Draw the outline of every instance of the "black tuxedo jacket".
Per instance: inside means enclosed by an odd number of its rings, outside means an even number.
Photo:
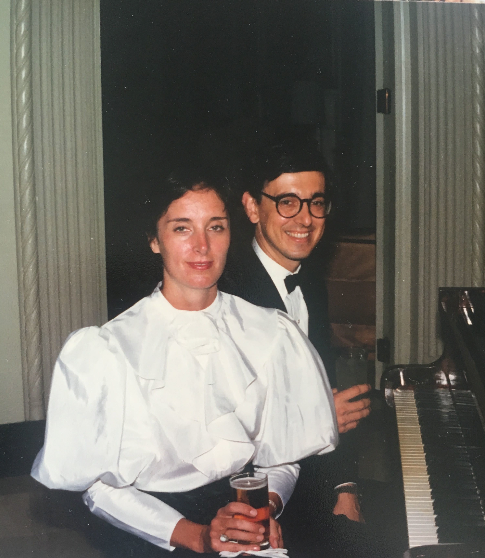
[[[221,291],[238,296],[254,304],[268,308],[276,308],[286,312],[285,306],[271,278],[250,245],[241,250],[233,251],[229,254],[225,270],[218,284]],[[299,480],[292,500],[313,500],[317,494],[322,494],[321,490],[315,490],[316,482],[325,495],[324,510],[319,513],[330,513],[335,502],[334,487],[345,482],[356,482],[356,460],[345,444],[344,435],[335,451],[323,456],[314,456],[303,461]],[[328,318],[328,303],[326,286],[322,278],[316,278],[310,267],[303,262],[300,272],[301,276],[300,286],[309,312],[309,338],[324,362],[331,385],[335,387],[335,372],[333,351],[330,344],[331,328]],[[321,502],[314,501],[311,506],[321,506]]]

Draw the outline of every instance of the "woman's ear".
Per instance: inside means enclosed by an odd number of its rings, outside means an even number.
[[[153,252],[156,253],[160,254],[160,245],[159,241],[157,237],[153,237],[149,242],[150,247]]]
[[[249,219],[253,224],[257,224],[259,221],[259,206],[255,199],[251,196],[250,192],[245,191],[242,197],[242,203],[244,207],[246,213]]]

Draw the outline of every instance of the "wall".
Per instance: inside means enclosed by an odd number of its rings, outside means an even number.
[[[16,243],[12,143],[11,95],[10,82],[10,0],[0,0],[0,174],[1,178],[0,187],[0,311],[0,423],[18,422],[24,420],[24,408],[20,340],[20,325],[17,278],[17,264]]]
[[[106,299],[102,154],[99,0],[37,2],[33,0],[0,0],[0,210],[0,279],[2,287],[0,295],[0,423],[42,419],[45,415],[45,403],[48,399],[53,362],[68,334],[77,328],[103,323],[106,319]]]

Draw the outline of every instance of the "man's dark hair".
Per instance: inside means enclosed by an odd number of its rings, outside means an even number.
[[[328,193],[328,184],[330,175],[328,167],[323,156],[317,148],[314,142],[306,141],[286,140],[274,145],[273,145],[265,152],[261,153],[253,159],[249,175],[245,180],[245,190],[249,192],[259,203],[261,200],[261,193],[268,182],[270,182],[274,180],[284,173],[294,173],[312,171],[320,172],[326,177],[326,192]]]
[[[188,192],[207,189],[212,190],[217,194],[222,201],[228,214],[233,203],[231,190],[225,178],[219,176],[210,170],[199,168],[186,168],[174,170],[164,181],[156,181],[150,185],[149,192],[146,198],[145,203],[146,214],[145,219],[146,224],[145,227],[147,236],[150,241],[157,237],[157,225],[159,220],[167,211],[171,203],[180,198]]]

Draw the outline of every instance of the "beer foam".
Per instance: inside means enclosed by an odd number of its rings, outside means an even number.
[[[261,479],[254,477],[242,477],[235,479],[231,479],[230,483],[231,487],[235,489],[254,490],[262,488],[267,486],[267,478]]]

